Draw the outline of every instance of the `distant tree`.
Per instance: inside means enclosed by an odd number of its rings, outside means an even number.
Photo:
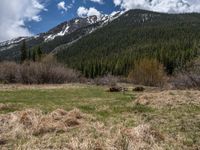
[[[24,40],[22,41],[21,52],[21,63],[23,63],[27,58],[27,54],[26,41]]]
[[[28,60],[31,60],[31,50],[29,48],[28,53]]]
[[[42,55],[42,51],[40,45],[37,49],[37,59],[40,60],[41,60]]]
[[[36,50],[33,50],[32,53],[32,59],[35,63],[36,59]]]
[[[164,85],[166,77],[165,74],[164,69],[162,64],[161,64],[155,59],[144,58],[137,62],[136,62],[134,67],[129,74],[129,78],[133,80],[135,84],[141,84],[149,86],[160,86]]]

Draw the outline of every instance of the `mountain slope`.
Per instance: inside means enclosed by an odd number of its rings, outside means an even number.
[[[19,59],[20,53],[20,51],[21,41],[25,39],[27,44],[28,48],[33,49],[34,47],[41,46],[42,50],[46,53],[50,52],[55,48],[60,45],[70,43],[81,38],[82,37],[92,32],[96,29],[105,25],[120,15],[121,15],[121,12],[117,12],[117,13],[109,15],[103,15],[99,18],[96,17],[98,16],[92,16],[85,18],[76,18],[62,23],[48,31],[49,32],[39,34],[39,35],[32,37],[22,37],[14,39],[0,43],[0,60],[11,60],[15,59],[15,60]]]
[[[57,54],[59,60],[67,64],[71,67],[81,70],[87,77],[93,77],[109,73],[120,75],[128,74],[128,73],[137,59],[138,60],[144,57],[151,57],[156,58],[162,62],[166,68],[166,71],[171,74],[176,68],[183,67],[185,63],[197,55],[200,36],[200,14],[166,14],[153,12],[142,10],[130,10],[105,26],[97,30],[91,34],[81,39],[72,45],[60,48]]]

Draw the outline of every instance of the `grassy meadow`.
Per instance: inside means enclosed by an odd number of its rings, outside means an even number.
[[[77,108],[81,113],[86,115],[88,117],[84,117],[84,123],[75,127],[71,127],[66,131],[60,133],[55,131],[53,132],[48,131],[47,133],[41,135],[25,136],[19,136],[15,142],[13,142],[16,137],[6,139],[2,144],[4,148],[33,149],[98,149],[126,149],[128,150],[144,148],[155,149],[196,149],[200,148],[200,91],[161,91],[157,89],[149,89],[144,92],[133,92],[131,86],[128,92],[111,93],[107,92],[108,87],[78,84],[68,84],[70,85],[38,86],[6,85],[0,85],[0,116],[6,117],[5,116],[13,113],[20,112],[28,109],[32,109],[42,111],[42,114],[46,115],[58,109],[62,109],[64,111],[70,111]],[[0,136],[0,146],[1,144],[1,138],[6,138],[6,131],[3,137]],[[135,137],[141,140],[137,146],[138,141],[134,141]],[[113,141],[112,136],[119,137]],[[0,123],[1,128],[5,125]],[[142,133],[145,135],[138,135],[138,133]],[[130,129],[133,132],[127,133]],[[148,133],[151,135],[146,135]],[[154,139],[153,141],[149,139]]]

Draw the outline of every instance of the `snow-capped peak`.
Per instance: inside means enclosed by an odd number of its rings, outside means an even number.
[[[59,32],[55,34],[51,34],[46,37],[45,36],[45,41],[49,41],[54,39],[54,38],[59,36],[63,36],[69,32],[69,30],[70,26],[67,24],[64,29]]]
[[[100,16],[90,16],[86,18],[76,18],[70,21],[66,22],[63,23],[46,33],[44,37],[44,41],[47,41],[45,42],[55,39],[57,37],[67,35],[65,34],[69,34],[76,30],[85,26],[91,25],[99,22],[103,25],[117,18],[125,12],[119,11],[115,11],[117,12],[114,12],[109,15],[103,14]]]

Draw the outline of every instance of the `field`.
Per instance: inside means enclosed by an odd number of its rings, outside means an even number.
[[[20,85],[0,85],[0,149],[48,149],[91,150],[115,150],[160,149],[185,149],[187,150],[200,149],[200,91],[190,90],[162,90],[155,88],[148,88],[143,92],[132,92],[132,85],[125,85],[129,90],[124,93],[113,93],[107,92],[108,87],[80,84],[67,84],[63,85],[34,85],[30,86]]]

